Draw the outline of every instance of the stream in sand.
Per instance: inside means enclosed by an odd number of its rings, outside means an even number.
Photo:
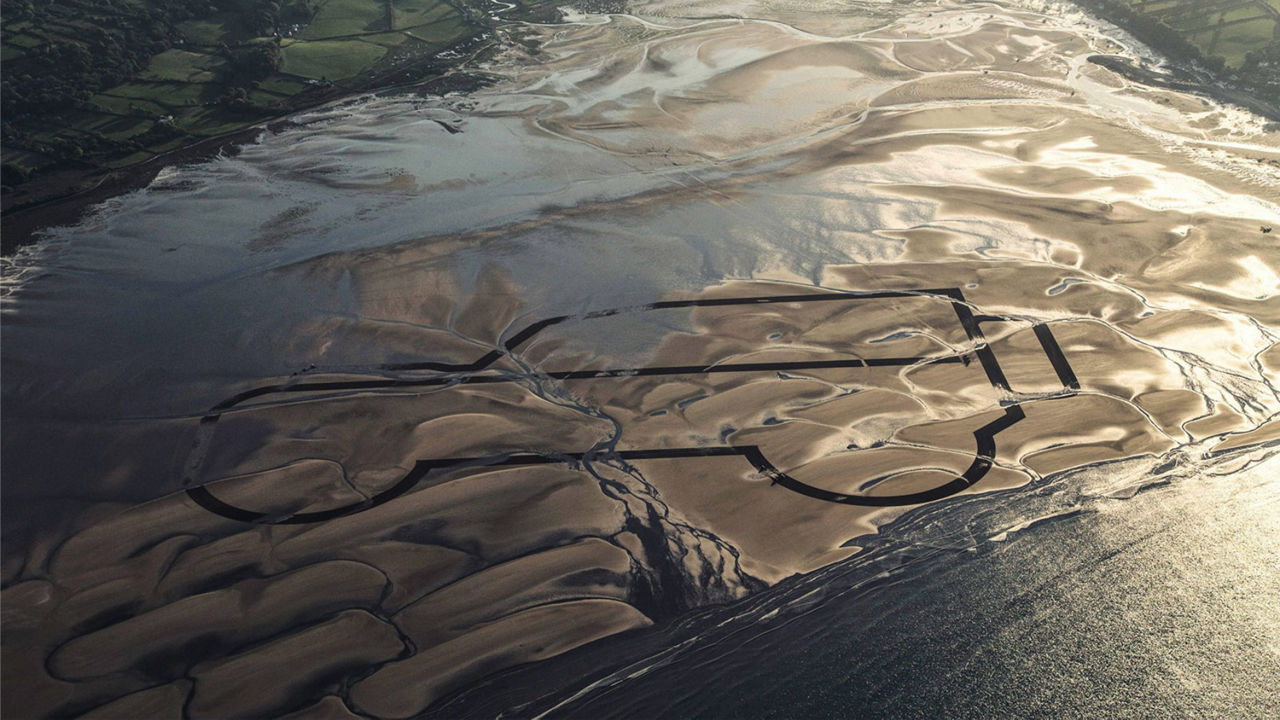
[[[568,12],[562,24],[505,26],[514,43],[480,69],[498,78],[491,88],[442,98],[370,95],[309,112],[230,158],[165,171],[150,187],[107,203],[79,226],[59,229],[6,265],[3,340],[4,706],[16,716],[94,712],[103,717],[519,715],[1029,715],[1065,709],[1085,716],[1128,715],[1158,707],[1174,714],[1275,717],[1280,683],[1280,236],[1261,229],[1280,225],[1280,135],[1259,118],[1200,97],[1134,83],[1087,60],[1099,52],[1159,63],[1125,35],[1062,4],[784,2],[631,2],[623,14]]]

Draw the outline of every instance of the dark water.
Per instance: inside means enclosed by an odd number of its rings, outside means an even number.
[[[493,680],[438,707],[432,716],[589,717],[967,717],[1177,717],[1268,718],[1280,711],[1280,649],[1276,643],[1280,589],[1280,501],[1274,460],[1260,464],[1246,452],[1214,470],[1141,469],[1123,464],[1052,480],[1034,489],[907,514],[862,556],[780,585],[750,601],[699,615],[662,632],[611,642]],[[1144,489],[1097,495],[1117,478],[1134,474],[1153,479]],[[1045,514],[1014,532],[990,533],[1014,515]]]

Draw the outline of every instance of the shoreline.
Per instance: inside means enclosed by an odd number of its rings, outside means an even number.
[[[4,209],[0,216],[0,256],[11,257],[19,248],[37,242],[42,230],[75,224],[84,218],[87,211],[105,201],[148,186],[160,172],[166,168],[209,160],[222,155],[233,156],[261,133],[279,130],[292,124],[290,117],[329,104],[376,92],[413,92],[436,95],[475,89],[491,82],[481,74],[462,70],[455,65],[428,79],[408,84],[373,84],[360,88],[346,88],[326,93],[308,94],[305,100],[277,115],[227,133],[202,139],[173,149],[138,163],[110,170],[63,171],[47,178],[48,190],[36,186],[35,191],[42,195]],[[489,47],[483,47],[465,58],[468,62]],[[97,178],[90,187],[83,186]]]
[[[1241,107],[1272,122],[1280,123],[1280,109],[1259,98],[1240,90],[1220,85],[1179,79],[1136,64],[1130,59],[1120,55],[1094,54],[1087,58],[1089,62],[1122,75],[1126,79],[1155,87],[1208,97],[1220,102]],[[1187,70],[1175,65],[1175,69],[1182,72]]]
[[[1206,67],[1207,59],[1194,47],[1180,51],[1175,47],[1168,47],[1133,20],[1125,17],[1115,9],[1109,0],[1071,0],[1071,4],[1094,18],[1111,24],[1145,45],[1166,61],[1169,73],[1160,72],[1137,64],[1131,58],[1105,54],[1096,54],[1088,58],[1090,62],[1122,75],[1130,80],[1158,87],[1204,96],[1221,103],[1239,106],[1273,123],[1280,123],[1280,95],[1271,100],[1255,89],[1237,85],[1240,78],[1231,70]],[[1185,38],[1180,38],[1179,42],[1186,43]]]
[[[417,80],[395,82],[395,76],[403,76],[404,67],[357,84],[312,90],[290,97],[278,113],[229,132],[193,141],[134,164],[116,168],[98,167],[52,171],[47,177],[25,182],[20,190],[7,192],[0,199],[0,257],[12,257],[20,247],[37,243],[43,230],[77,224],[90,208],[110,199],[148,186],[164,168],[208,160],[223,154],[233,155],[260,133],[288,125],[292,116],[329,104],[368,94],[386,92],[411,92],[440,96],[452,92],[469,92],[492,82],[483,72],[466,68],[477,59],[501,45],[496,30],[509,20],[498,12],[484,17],[482,30],[446,49],[461,54],[449,63],[432,58],[421,64],[423,75]],[[558,1],[521,12],[520,19],[545,22],[560,17]],[[588,2],[585,6],[606,10],[616,9],[610,0]]]
[[[432,60],[423,69],[437,74],[407,83],[386,82],[387,76],[354,86],[308,91],[290,99],[297,101],[278,114],[224,134],[200,139],[131,165],[113,169],[62,170],[25,184],[22,190],[5,194],[0,205],[0,257],[11,257],[20,248],[38,241],[43,230],[77,224],[89,209],[105,201],[145,187],[165,168],[208,160],[221,155],[234,155],[261,132],[288,126],[293,115],[364,94],[384,92],[414,92],[436,95],[476,89],[491,82],[482,73],[465,69],[468,64],[500,44],[495,35],[486,38],[478,34],[459,43],[453,50],[475,49],[447,65]],[[1095,18],[1109,22],[1131,34],[1167,60],[1174,73],[1166,74],[1141,66],[1121,55],[1093,54],[1087,60],[1136,82],[1198,95],[1243,108],[1272,122],[1280,123],[1280,107],[1245,90],[1228,85],[1222,74],[1191,66],[1105,12],[1101,4],[1088,0],[1071,0],[1073,4]],[[616,0],[586,1],[584,7],[601,12],[616,12],[622,9]],[[545,12],[561,5],[556,2],[523,18],[546,21]],[[489,15],[492,31],[506,18]]]
[[[243,128],[221,136],[217,136],[171,150],[139,163],[99,174],[89,171],[81,173],[67,172],[64,177],[52,178],[50,184],[55,186],[50,195],[3,211],[0,235],[0,255],[9,256],[19,248],[37,242],[40,231],[65,224],[79,222],[90,208],[107,200],[147,186],[164,169],[173,165],[210,159],[224,153],[233,154],[272,123],[264,123]],[[99,180],[90,187],[84,188],[81,184],[95,177]],[[67,191],[63,194],[57,194],[58,186]]]

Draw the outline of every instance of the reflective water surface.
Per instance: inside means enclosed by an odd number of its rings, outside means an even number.
[[[1275,715],[1280,656],[1276,451],[1280,444],[1280,249],[1280,135],[1258,117],[1194,96],[1134,83],[1087,60],[1099,52],[1152,61],[1149,51],[1065,5],[943,2],[637,2],[613,16],[570,11],[562,24],[507,28],[537,40],[487,61],[497,84],[469,95],[362,97],[308,113],[233,157],[171,170],[19,257],[4,270],[4,703],[20,714],[223,717],[308,711],[313,716],[718,714],[722,715],[1012,713]]]

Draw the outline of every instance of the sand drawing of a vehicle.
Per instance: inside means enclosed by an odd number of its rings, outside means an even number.
[[[633,307],[551,317],[530,324],[506,339],[500,346],[467,363],[422,362],[382,365],[375,369],[385,373],[430,371],[440,375],[326,381],[304,380],[263,386],[244,391],[213,406],[200,421],[203,434],[209,438],[222,416],[249,401],[267,396],[301,393],[404,389],[514,382],[510,375],[485,372],[507,354],[513,353],[547,329],[571,320],[605,319],[619,314],[672,309],[819,303],[854,303],[894,298],[928,298],[949,304],[968,342],[968,348],[949,354],[901,357],[813,359],[790,362],[720,362],[710,365],[658,365],[598,370],[541,371],[540,375],[553,380],[590,380],[619,383],[636,377],[761,373],[847,368],[898,367],[938,363],[972,364],[974,357],[992,388],[1000,395],[1002,414],[972,432],[975,445],[969,467],[942,484],[920,491],[889,495],[842,493],[810,485],[777,468],[754,443],[612,450],[609,455],[623,461],[671,459],[741,458],[774,486],[821,501],[858,506],[904,506],[946,498],[969,488],[986,476],[996,457],[996,436],[1025,418],[1020,401],[1014,397],[1005,373],[982,331],[982,323],[1015,321],[1003,316],[976,314],[959,288],[891,291],[824,291],[801,294],[674,300]],[[268,524],[301,524],[321,522],[365,511],[396,499],[435,474],[462,467],[536,465],[584,461],[586,452],[525,453],[486,456],[419,459],[397,483],[359,501],[328,509],[279,516],[234,505],[195,480],[200,460],[189,463],[184,492],[203,509],[232,520]],[[1034,335],[1067,395],[1079,390],[1079,381],[1047,323],[1034,323]]]

